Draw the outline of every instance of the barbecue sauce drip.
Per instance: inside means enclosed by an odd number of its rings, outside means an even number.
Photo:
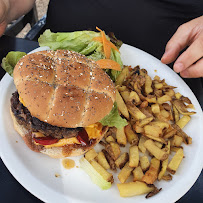
[[[84,128],[80,131],[79,132],[77,136],[78,141],[84,146],[89,145],[91,144],[87,133],[85,129]]]

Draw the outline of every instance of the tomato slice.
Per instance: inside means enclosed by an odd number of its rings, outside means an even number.
[[[58,139],[51,137],[53,136],[48,136],[46,137],[36,137],[38,138],[34,137],[33,136],[34,141],[39,144],[44,145],[50,145],[58,142]]]
[[[78,141],[83,145],[89,145],[90,143],[90,141],[87,133],[85,129],[83,127],[83,130],[79,131],[78,135],[77,136]]]

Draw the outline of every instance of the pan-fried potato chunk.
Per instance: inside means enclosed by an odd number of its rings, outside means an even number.
[[[121,183],[125,183],[128,178],[130,175],[133,169],[133,168],[129,166],[129,162],[127,162],[118,175],[118,178]]]
[[[162,130],[159,126],[153,125],[145,125],[144,128],[144,132],[145,134],[150,135],[154,137],[158,137],[162,134]]]
[[[127,152],[123,153],[115,162],[115,163],[118,169],[119,167],[120,169],[124,167],[124,166],[129,160],[129,156]]]
[[[133,182],[117,184],[120,194],[121,197],[129,197],[139,195],[146,194],[154,190],[154,186],[149,186],[145,183],[139,181]]]
[[[125,103],[124,102],[119,92],[118,91],[117,89],[116,92],[116,100],[118,108],[122,115],[123,114],[128,120],[129,118],[129,113]]]
[[[157,158],[157,159],[162,161],[168,158],[168,154],[164,151],[158,147],[157,147],[153,141],[149,139],[150,140],[147,140],[144,144],[144,145],[149,152]]]
[[[124,127],[123,127],[119,129],[117,129],[116,136],[117,141],[120,146],[125,146],[127,142],[127,139],[124,131]]]
[[[143,119],[146,118],[146,115],[141,112],[137,107],[132,105],[131,103],[127,103],[127,107],[130,114],[137,120]]]
[[[189,121],[190,121],[191,117],[187,115],[184,115],[183,117],[179,119],[176,123],[181,129],[185,127],[185,124],[186,126]]]
[[[127,140],[130,144],[134,145],[137,145],[139,140],[139,138],[137,134],[133,131],[130,124],[126,126],[125,126],[124,130],[125,132],[126,138],[127,136]]]
[[[142,171],[144,171],[148,170],[148,169],[150,165],[150,163],[148,158],[145,154],[145,156],[140,157],[140,164]]]
[[[97,157],[98,154],[97,153],[94,149],[89,150],[85,155],[85,158],[90,162],[92,160],[96,157]]]
[[[165,173],[168,165],[168,157],[166,160],[162,161],[161,166],[161,171],[160,171],[158,176],[158,180],[161,180]]]
[[[169,164],[168,163],[168,167],[167,169],[171,174],[175,174],[175,173],[177,170],[184,156],[184,153],[182,148],[180,148],[173,157]]]
[[[142,135],[140,138],[138,146],[139,150],[143,153],[147,152],[146,151],[146,147],[144,145],[145,141],[149,139],[148,138]]]
[[[146,78],[145,85],[145,93],[147,94],[151,94],[149,93],[153,92],[153,90],[151,86],[152,86],[152,80],[150,76],[146,75],[145,76],[145,80]]]
[[[102,151],[98,153],[97,160],[100,165],[105,169],[107,170],[110,169],[110,166],[106,159],[106,158],[103,152]]]
[[[171,101],[171,97],[168,95],[164,95],[164,96],[157,98],[157,102],[158,104],[162,104],[166,102]]]
[[[138,146],[131,146],[129,150],[129,166],[132,167],[137,167],[139,163],[139,155]]]
[[[142,181],[143,181],[148,184],[153,184],[156,180],[158,176],[160,165],[160,161],[157,159],[156,158],[152,158],[149,170],[146,172],[142,179]]]
[[[134,183],[136,181],[141,181],[143,176],[144,176],[144,174],[140,166],[136,167],[133,171],[133,179]]]

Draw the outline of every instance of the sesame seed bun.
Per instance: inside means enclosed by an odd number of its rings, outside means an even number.
[[[84,127],[97,122],[111,112],[115,98],[115,88],[113,83],[109,76],[93,61],[78,53],[66,50],[49,51],[44,51],[38,52],[24,56],[16,65],[13,74],[15,84],[22,102],[28,109],[32,115],[42,121],[58,127],[74,128],[79,127]]]

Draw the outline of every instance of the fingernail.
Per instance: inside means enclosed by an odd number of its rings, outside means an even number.
[[[179,62],[174,64],[174,68],[175,72],[179,73],[180,72],[183,70],[184,70],[184,66],[183,63]]]

